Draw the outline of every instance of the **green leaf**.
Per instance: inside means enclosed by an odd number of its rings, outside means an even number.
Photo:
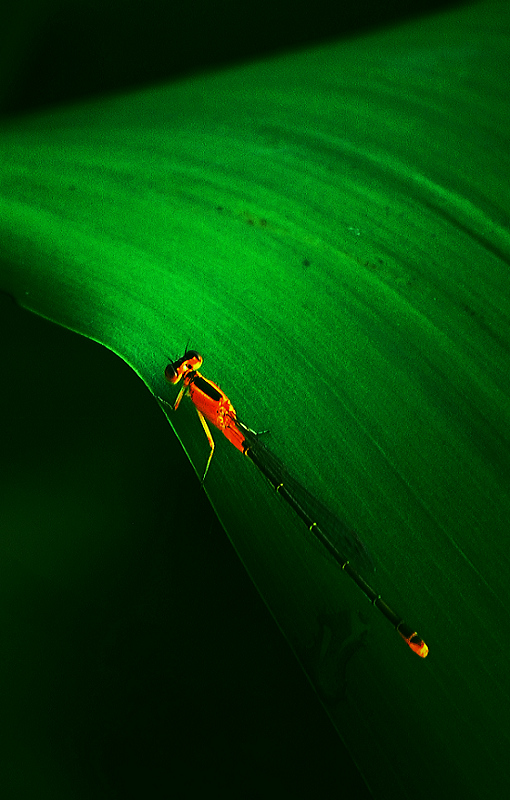
[[[306,485],[361,534],[377,563],[376,588],[426,640],[432,651],[426,663],[416,658],[357,590],[303,533],[301,524],[270,490],[262,476],[219,435],[206,491],[246,568],[303,665],[376,796],[393,798],[468,793],[470,786],[495,797],[508,750],[506,686],[508,626],[507,596],[510,451],[508,161],[510,110],[508,91],[509,11],[506,4],[489,2],[347,43],[333,45],[138,94],[99,101],[5,125],[1,133],[1,287],[29,309],[106,345],[131,365],[154,394],[174,399],[162,373],[167,360],[181,354],[187,341],[204,355],[203,372],[227,392],[242,419],[254,429],[271,428],[271,448]],[[183,404],[169,419],[200,475],[209,448],[191,404]]]

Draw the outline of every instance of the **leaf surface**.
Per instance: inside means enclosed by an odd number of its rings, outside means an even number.
[[[480,787],[495,797],[507,751],[508,542],[510,451],[508,166],[510,109],[508,93],[509,11],[505,3],[488,2],[374,35],[148,91],[94,102],[5,125],[0,133],[1,286],[27,308],[104,344],[129,363],[155,395],[174,400],[163,374],[165,363],[181,354],[187,341],[204,355],[203,373],[225,389],[242,419],[254,429],[270,428],[270,447],[313,494],[329,504],[360,536],[375,559],[377,589],[425,639],[432,650],[426,663],[412,655],[389,626],[304,534],[301,526],[250,463],[219,436],[205,490],[245,566],[310,677],[376,797],[441,796]],[[199,475],[207,459],[208,445],[190,402],[168,416]]]

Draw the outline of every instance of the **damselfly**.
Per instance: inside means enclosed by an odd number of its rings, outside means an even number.
[[[207,422],[221,431],[236,448],[251,460],[278,493],[302,520],[313,535],[364,593],[375,607],[388,619],[413,651],[423,658],[428,655],[428,647],[412,628],[387,605],[350,563],[350,558],[358,565],[366,567],[370,563],[368,554],[357,535],[335,515],[306,490],[302,484],[290,475],[278,458],[262,445],[259,434],[246,426],[239,420],[233,405],[219,386],[203,376],[198,370],[203,364],[203,357],[194,350],[187,350],[181,358],[167,365],[165,375],[168,382],[174,385],[182,380],[183,384],[173,405],[175,411],[186,392],[195,406],[210,446],[210,451],[202,479],[203,484],[208,472],[214,450],[214,441]]]

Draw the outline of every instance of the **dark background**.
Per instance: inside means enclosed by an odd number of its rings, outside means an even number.
[[[203,497],[192,470],[159,409],[134,373],[108,350],[27,313],[0,294],[3,444],[2,453],[3,486],[16,468],[21,476],[58,464],[68,470],[73,491],[81,491],[80,521],[74,519],[56,485],[54,499],[20,476],[17,517],[4,496],[3,534],[12,545],[5,549],[0,599],[5,625],[2,685],[7,693],[0,789],[4,798],[150,798],[211,796],[259,798],[326,796],[369,797],[366,788],[295,659]],[[6,31],[12,25],[12,68],[4,75],[1,114],[8,116],[159,82],[359,33],[453,4],[437,0],[384,3],[235,3],[110,2],[38,3],[28,1],[7,11]],[[40,569],[12,537],[51,531],[57,514],[59,527],[90,529],[93,555],[85,548],[83,569],[70,576],[65,564]],[[104,520],[97,505],[109,510],[113,533],[102,549],[96,542]],[[58,560],[58,543],[52,543],[52,556]]]
[[[187,0],[144,0],[130,3],[118,0],[21,0],[3,9],[4,47],[12,46],[11,68],[6,76],[8,87],[4,92],[3,113],[9,115],[101,94],[142,87],[180,77],[318,44],[325,41],[349,37],[435,11],[469,3],[449,0],[360,0],[356,2],[321,0],[260,0],[256,4],[230,0],[191,2]]]

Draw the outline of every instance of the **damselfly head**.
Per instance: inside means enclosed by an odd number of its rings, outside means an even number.
[[[181,358],[168,364],[165,369],[165,377],[168,382],[175,385],[186,373],[198,370],[203,362],[202,356],[196,351],[191,350],[186,352]]]

